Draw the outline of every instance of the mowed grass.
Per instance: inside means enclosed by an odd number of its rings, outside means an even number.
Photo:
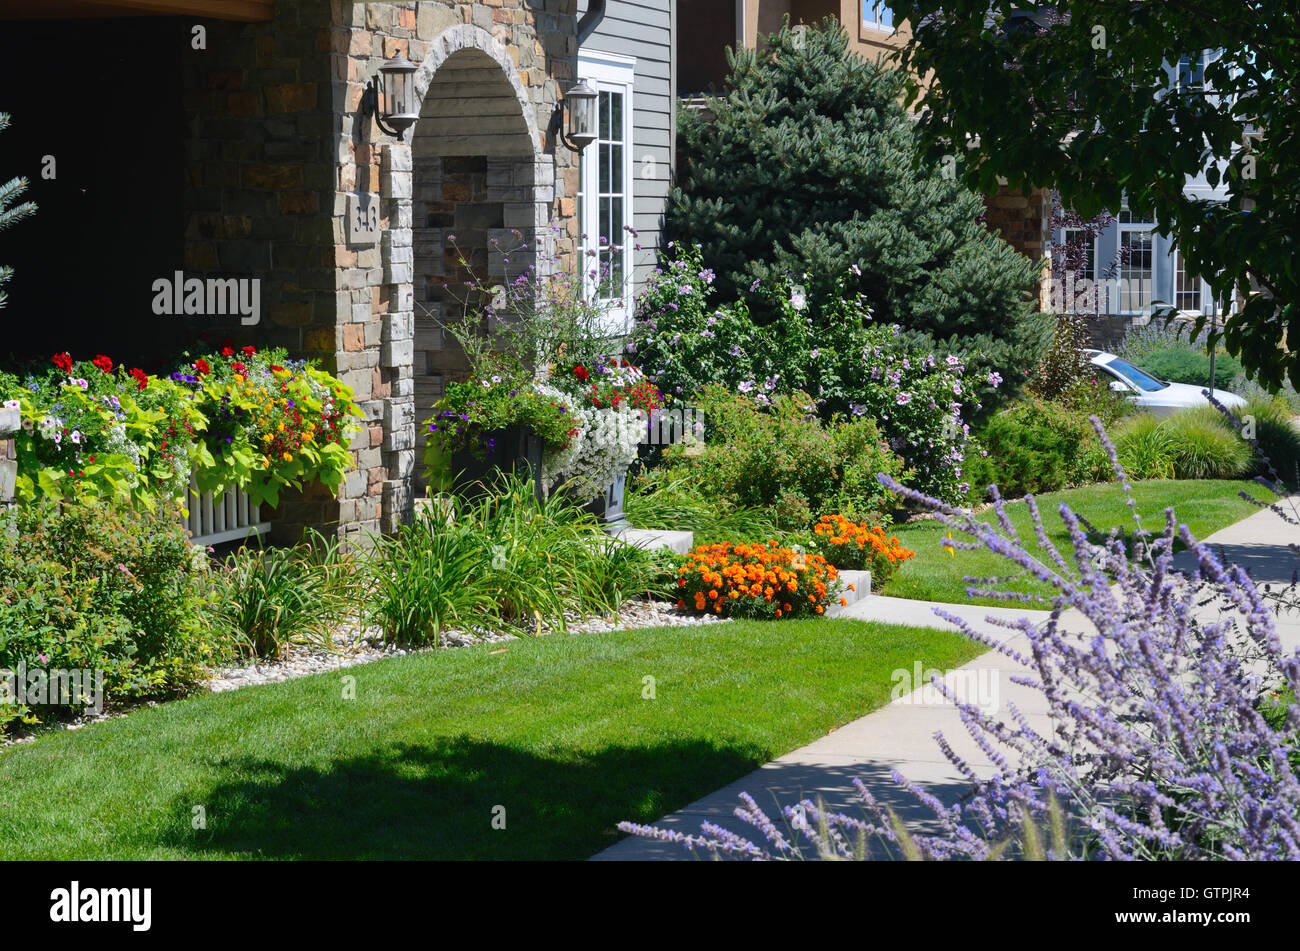
[[[936,601],[1006,606],[1008,602],[969,596],[964,576],[1004,577],[1020,570],[1013,563],[984,549],[950,553],[942,547],[949,529],[938,521],[924,521],[897,526],[893,530],[904,546],[916,552],[877,593],[897,597]],[[1237,494],[1244,490],[1262,501],[1270,501],[1267,491],[1254,482],[1234,480],[1151,480],[1132,483],[1133,494],[1145,528],[1157,534],[1164,529],[1164,510],[1172,505],[1180,522],[1185,524],[1200,539],[1259,510]],[[1131,535],[1133,524],[1121,484],[1099,484],[1036,496],[1049,538],[1071,562],[1068,533],[1058,511],[1063,501],[1103,533],[1120,525]],[[1049,557],[1037,544],[1027,506],[1023,501],[1008,504],[1007,513],[1029,552],[1050,565]],[[1051,590],[1034,578],[1020,577],[997,586],[1002,589],[1043,596]],[[991,509],[977,518],[996,525],[996,515]],[[969,537],[954,531],[953,538],[969,541]]]
[[[0,752],[0,859],[584,859],[619,839],[612,826],[621,819],[650,822],[889,701],[894,669],[959,667],[982,649],[957,633],[844,620],[756,622],[553,637],[395,658],[303,679],[166,703],[77,731],[56,731]],[[355,677],[355,699],[344,699],[345,677]]]

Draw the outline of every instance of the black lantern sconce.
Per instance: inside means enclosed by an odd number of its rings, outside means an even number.
[[[364,115],[373,116],[377,124],[382,131],[401,140],[404,132],[418,121],[414,75],[418,67],[410,61],[399,51],[379,68],[379,78],[371,81],[363,97],[362,110]],[[379,101],[380,85],[382,83],[383,105],[381,110]]]
[[[581,80],[568,90],[563,101],[557,104],[551,127],[569,148],[579,153],[597,139],[597,110],[598,92],[585,80]],[[564,125],[563,110],[567,106],[569,115],[567,130]]]

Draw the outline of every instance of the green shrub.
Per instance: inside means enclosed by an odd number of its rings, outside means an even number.
[[[1181,479],[1226,479],[1237,478],[1245,474],[1251,466],[1252,456],[1249,444],[1230,428],[1223,416],[1213,407],[1206,406],[1177,412],[1161,421],[1160,426],[1170,437],[1174,477]]]
[[[1294,487],[1300,484],[1300,432],[1296,425],[1298,417],[1293,414],[1286,400],[1279,396],[1268,397],[1258,396],[1249,400],[1246,408],[1237,414],[1248,425],[1252,419],[1259,455],[1268,459],[1267,464],[1260,458],[1254,458],[1250,471],[1252,475],[1267,475],[1270,466],[1284,483]]]
[[[1054,491],[1088,479],[1089,474],[1083,462],[1085,447],[1096,438],[1087,416],[1057,403],[1041,399],[1028,398],[993,416],[977,438],[987,455],[969,453],[966,466],[974,495],[982,500],[989,484],[996,484],[1004,497],[1017,498],[1027,494]]]
[[[1208,353],[1186,348],[1170,348],[1153,352],[1143,357],[1137,366],[1161,379],[1171,382],[1207,386],[1210,376],[1210,359]],[[1241,370],[1241,365],[1236,359],[1225,353],[1218,353],[1215,359],[1214,376],[1216,389],[1227,389]]]
[[[322,649],[332,647],[332,634],[353,606],[350,562],[340,554],[337,540],[315,535],[311,543],[290,550],[249,546],[232,555],[212,573],[217,597],[213,613],[217,624],[242,646],[245,652],[258,658],[279,658],[290,643],[306,643]]]
[[[38,500],[15,507],[13,532],[0,528],[0,669],[14,669],[20,663],[46,669],[103,670],[103,688],[108,698],[159,696],[183,689],[203,679],[206,666],[229,655],[232,646],[213,633],[205,617],[208,600],[202,553],[190,547],[176,510],[161,504],[155,512],[109,505],[75,506]],[[19,712],[11,707],[0,711],[0,729]]]
[[[708,487],[707,501],[721,508],[763,508],[782,531],[805,530],[821,512],[835,511],[858,521],[879,522],[892,505],[894,497],[875,478],[881,472],[903,478],[902,463],[882,441],[874,422],[867,417],[823,423],[810,412],[811,401],[805,394],[777,397],[768,410],[743,394],[734,394],[717,385],[704,388],[697,400],[709,425],[708,445],[696,455],[691,447],[675,446],[663,456],[667,465],[686,469],[697,485]]]

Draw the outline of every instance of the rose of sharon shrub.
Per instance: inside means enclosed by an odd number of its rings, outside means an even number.
[[[727,617],[775,618],[821,615],[841,590],[838,570],[819,555],[805,555],[771,540],[763,544],[733,544],[729,542],[698,547],[687,556],[686,563],[677,570],[678,608]]]
[[[972,373],[965,355],[935,353],[932,345],[921,346],[897,327],[875,324],[863,297],[847,291],[847,273],[836,294],[814,300],[789,276],[770,287],[773,319],[757,327],[743,302],[716,307],[708,301],[711,273],[702,263],[697,249],[676,249],[677,257],[652,277],[640,300],[633,345],[643,367],[665,392],[687,398],[713,383],[750,396],[762,406],[779,396],[803,393],[818,416],[828,420],[837,414],[872,418],[891,446],[916,473],[916,486],[953,501],[966,491],[962,472],[969,421],[982,407],[982,399],[997,390],[1003,379],[998,372]]]

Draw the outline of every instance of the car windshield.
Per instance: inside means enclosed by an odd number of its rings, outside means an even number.
[[[1109,361],[1103,365],[1108,370],[1124,379],[1144,392],[1153,392],[1166,388],[1169,384],[1159,380],[1133,366],[1124,360],[1117,358]]]

